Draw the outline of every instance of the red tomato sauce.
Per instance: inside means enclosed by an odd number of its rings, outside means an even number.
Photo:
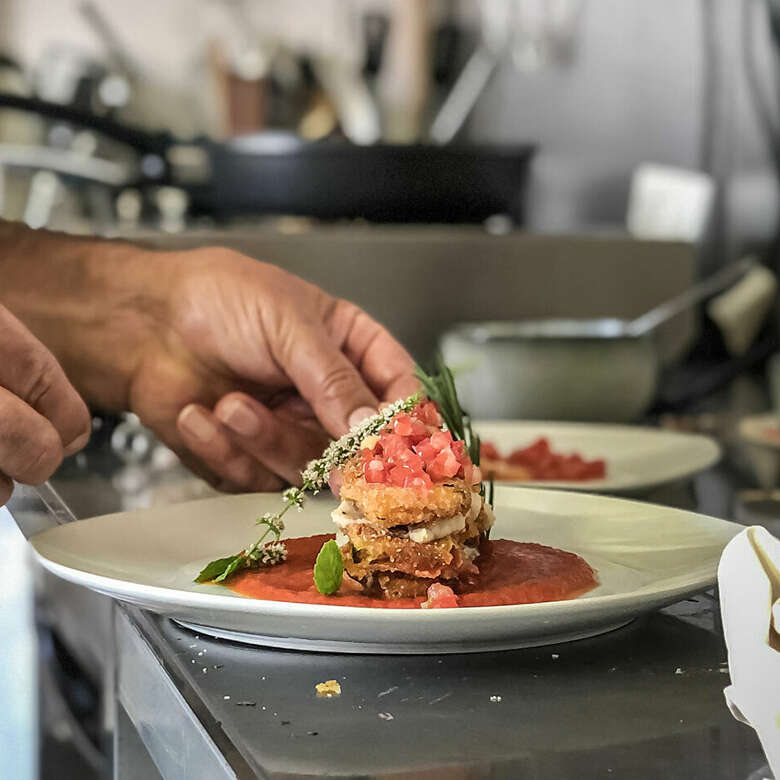
[[[481,573],[472,581],[465,583],[458,594],[460,606],[491,606],[563,600],[578,596],[598,585],[595,571],[577,554],[538,544],[501,539],[485,543],[477,563]],[[262,570],[249,570],[236,575],[228,585],[235,593],[254,598],[288,602],[400,609],[418,608],[424,597],[386,600],[355,594],[324,596],[314,587],[312,571],[314,561],[323,543],[334,536],[325,534],[285,540],[289,556],[284,563]]]

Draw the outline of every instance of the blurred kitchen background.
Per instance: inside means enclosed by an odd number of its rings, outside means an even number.
[[[763,376],[766,360],[779,347],[774,275],[778,271],[780,139],[778,88],[779,0],[480,0],[0,0],[0,217],[58,230],[130,239],[170,247],[223,244],[289,269],[361,305],[388,325],[421,361],[442,345],[461,362],[463,388],[474,414],[625,421],[691,412],[745,373]],[[643,390],[631,390],[632,403],[538,408],[505,393],[542,365],[526,354],[517,376],[479,373],[472,387],[467,368],[484,354],[496,354],[490,366],[510,365],[501,349],[528,336],[470,323],[548,318],[634,318],[747,257],[736,286],[702,308],[682,310],[659,328],[657,342],[596,359],[615,370],[631,356],[645,365]],[[44,633],[42,668],[0,676],[0,699],[19,701],[4,744],[21,744],[34,709],[28,693],[38,673],[42,681],[47,766],[56,765],[67,743],[80,747],[74,776],[87,777],[102,767],[97,683],[63,672],[75,656],[86,669],[95,660],[71,623],[69,644]],[[113,448],[124,467],[110,478],[125,508],[160,500],[171,460],[132,420],[97,418],[92,448]],[[15,635],[9,621],[29,620],[24,602],[0,612],[2,635]],[[89,491],[95,468],[88,452],[64,467],[81,471],[81,487]],[[0,602],[10,605],[27,570],[11,574]],[[30,776],[29,754],[18,750],[14,777]],[[75,597],[64,618],[80,611]]]

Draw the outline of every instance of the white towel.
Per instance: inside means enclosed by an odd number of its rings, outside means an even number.
[[[732,684],[723,691],[729,707],[735,718],[752,726],[758,734],[770,766],[776,777],[780,777],[780,632],[780,541],[762,527],[748,527],[730,541],[722,554],[718,571],[722,616]]]

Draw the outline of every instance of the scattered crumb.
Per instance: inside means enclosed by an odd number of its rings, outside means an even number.
[[[399,686],[393,686],[377,694],[377,698],[379,698],[392,693],[397,690],[398,690]]]
[[[197,654],[199,657],[203,655],[203,651],[199,651]]]
[[[224,666],[223,664],[215,664],[217,665],[213,665],[213,669],[218,670],[219,670],[225,667]]]
[[[490,697],[490,701],[494,703],[497,703],[502,701],[502,696],[498,695],[491,695]]]
[[[551,659],[556,660],[560,658],[559,654],[555,653],[551,654]]]
[[[236,701],[236,706],[256,707],[256,702],[254,701]]]
[[[320,733],[316,731],[308,731],[307,734],[312,736],[316,736]]]
[[[223,698],[223,700],[230,700],[230,695],[224,695]]]
[[[202,670],[202,671],[205,675],[207,672],[207,667],[203,667]]]
[[[675,673],[676,675],[680,675],[684,674],[684,670],[681,668],[679,667],[675,669]]]
[[[387,712],[380,712],[379,714],[378,712],[378,717],[383,720],[389,721],[394,720],[394,716],[391,713]]]
[[[330,698],[340,696],[342,693],[340,683],[335,679],[315,684],[316,694],[318,698]]]
[[[727,668],[720,668],[719,671],[720,673],[725,674],[729,674],[729,669]]]

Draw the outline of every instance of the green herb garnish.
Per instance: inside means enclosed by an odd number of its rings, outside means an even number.
[[[274,565],[286,559],[286,547],[279,537],[284,529],[283,515],[293,507],[302,509],[308,491],[315,495],[327,484],[331,470],[340,466],[359,449],[364,437],[380,432],[396,414],[411,411],[420,399],[420,394],[414,394],[408,398],[391,404],[379,413],[365,420],[339,439],[331,443],[320,458],[310,462],[302,473],[302,486],[289,488],[282,493],[283,507],[278,513],[265,513],[256,523],[266,526],[266,530],[260,538],[247,549],[235,555],[211,561],[198,575],[195,582],[222,582],[240,569]],[[275,536],[274,541],[263,543],[270,532]]]
[[[324,595],[330,595],[336,592],[341,586],[343,574],[343,562],[341,552],[335,540],[328,540],[322,547],[317,556],[313,571],[313,578],[317,590]]]
[[[422,384],[426,394],[431,400],[436,402],[446,426],[454,438],[464,441],[471,461],[477,467],[480,462],[480,438],[472,429],[470,416],[461,408],[458,398],[453,376],[451,371],[444,362],[443,357],[438,353],[435,359],[435,366],[437,373],[429,375],[420,366],[416,366],[415,374]]]

